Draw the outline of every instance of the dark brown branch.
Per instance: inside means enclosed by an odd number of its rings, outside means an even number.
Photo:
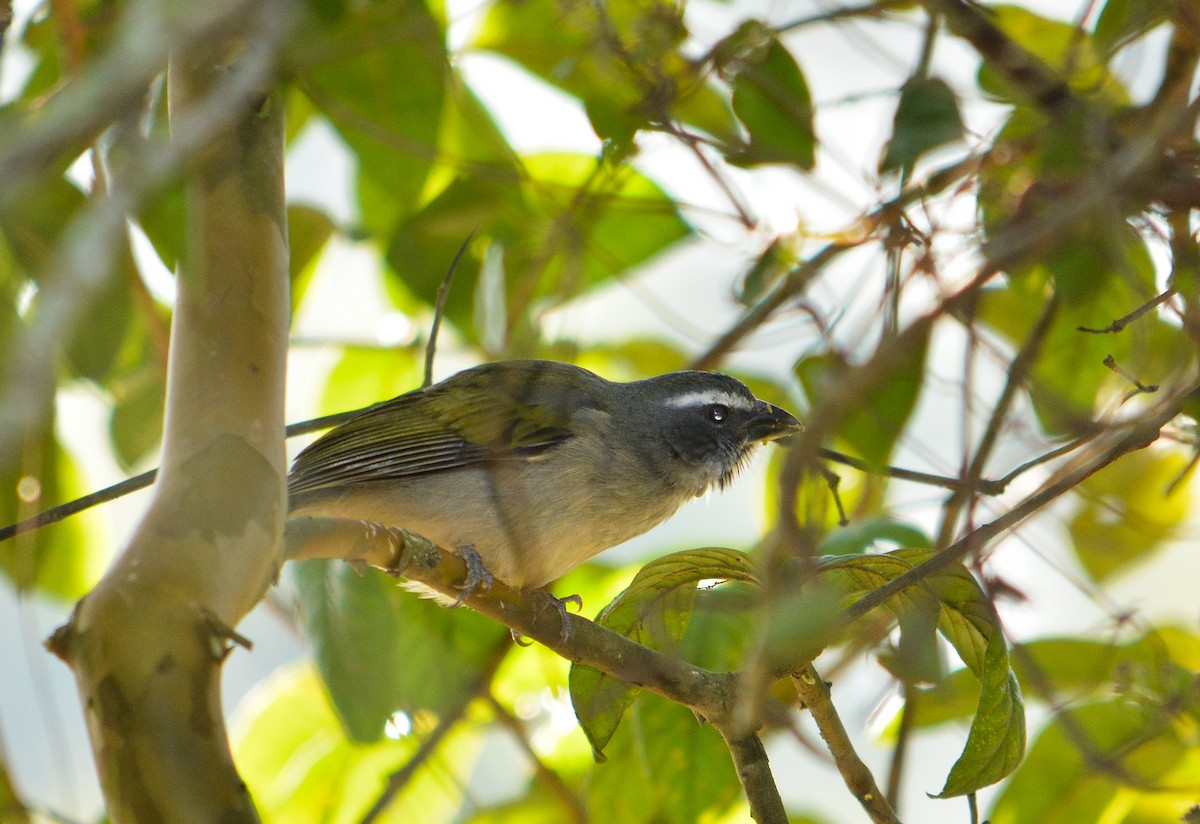
[[[944,14],[948,29],[971,44],[989,66],[996,68],[1015,86],[1054,119],[1065,119],[1082,107],[1063,78],[1034,55],[1017,44],[990,20],[985,9],[965,0],[922,0],[922,4],[930,14]]]

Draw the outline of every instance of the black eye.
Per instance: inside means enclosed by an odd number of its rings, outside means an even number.
[[[720,404],[712,404],[707,407],[707,415],[710,421],[717,423],[724,422],[728,416],[729,410],[727,406]]]

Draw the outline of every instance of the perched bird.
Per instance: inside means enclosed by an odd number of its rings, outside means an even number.
[[[484,566],[493,577],[517,588],[541,587],[606,549],[642,533],[668,518],[686,501],[730,482],[760,444],[796,432],[801,425],[790,413],[756,398],[741,381],[716,372],[683,371],[627,383],[610,382],[578,366],[542,360],[511,360],[473,367],[437,384],[372,406],[319,438],[297,456],[289,478],[290,514],[351,518],[411,530]]]

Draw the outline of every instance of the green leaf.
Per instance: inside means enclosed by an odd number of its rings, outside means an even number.
[[[63,242],[62,234],[85,204],[86,196],[60,175],[49,173],[33,184],[36,188],[16,206],[0,211],[0,231],[13,273],[20,281],[35,281],[41,288],[50,285],[42,281],[60,276],[53,266],[57,247]],[[92,300],[89,311],[83,313],[75,325],[61,336],[67,363],[76,375],[101,383],[108,377],[129,330],[132,313],[130,284],[136,273],[128,245],[123,235],[118,235],[109,249],[115,264],[107,279]],[[37,313],[37,295],[29,312]]]
[[[763,163],[788,163],[804,170],[812,170],[815,162],[815,137],[811,96],[801,69],[785,46],[775,36],[767,36],[733,63],[732,105],[735,113],[750,135],[749,146],[729,156],[731,161],[744,165]],[[765,31],[761,24],[753,21],[743,26],[759,26]]]
[[[292,56],[296,85],[331,122],[357,158],[361,216],[367,228],[380,237],[389,237],[397,219],[412,209],[421,192],[436,155],[449,63],[442,30],[423,2],[408,0],[390,3],[359,3],[327,23],[313,17],[294,45]]]
[[[609,761],[593,767],[586,785],[588,809],[604,811],[605,820],[630,824],[658,821],[685,824],[715,818],[740,799],[740,788],[724,743],[714,728],[700,722],[690,710],[647,692],[639,697],[630,710],[630,719],[613,737],[608,751]]]
[[[939,797],[963,795],[997,782],[1012,772],[1022,760],[1026,741],[1024,707],[1019,685],[1010,667],[1006,641],[993,605],[968,570],[960,565],[953,565],[929,576],[926,581],[941,604],[939,630],[980,681],[982,688],[978,707],[962,754],[953,766]],[[912,549],[892,553],[916,565],[931,557],[935,551]]]
[[[323,211],[310,206],[293,204],[287,207],[289,251],[289,272],[291,288],[291,302],[293,314],[302,301],[320,253],[336,229],[332,221]]]
[[[523,157],[526,175],[520,187],[482,178],[458,178],[397,229],[386,256],[391,269],[414,295],[432,304],[446,271],[463,241],[474,231],[477,235],[460,264],[446,306],[446,318],[470,339],[479,339],[475,316],[481,269],[486,256],[494,274],[503,274],[503,297],[504,333],[534,322],[538,310],[574,297],[642,263],[692,232],[680,217],[672,201],[651,181],[628,167],[613,166],[586,155],[552,154]]]
[[[383,734],[385,721],[396,711],[446,713],[472,694],[491,657],[496,655],[508,633],[502,626],[468,610],[448,610],[401,589],[395,580],[373,569],[362,575],[343,562],[307,561],[291,565],[299,596],[298,606],[318,668],[349,735],[357,741],[374,742]]]
[[[168,270],[174,272],[186,249],[186,196],[182,182],[167,187],[146,203],[138,216],[138,223],[150,241],[163,264]]]
[[[80,598],[95,585],[109,559],[103,542],[87,537],[94,533],[95,525],[77,516],[0,544],[0,568],[18,591],[34,590],[69,602]],[[84,494],[83,484],[74,463],[54,438],[54,410],[46,410],[40,431],[29,432],[22,440],[17,459],[8,466],[0,465],[0,488],[7,492],[0,497],[0,526],[13,523]]]
[[[1022,766],[998,797],[989,818],[992,824],[1017,824],[1038,821],[1125,821],[1125,817],[1114,817],[1128,802],[1121,783],[1111,770],[1097,769],[1097,764],[1109,764],[1146,787],[1173,785],[1172,773],[1188,752],[1188,742],[1181,739],[1166,713],[1120,698],[1071,709],[1069,727],[1065,719],[1055,719],[1039,734]],[[1080,735],[1092,751],[1081,752]],[[1182,805],[1174,820],[1187,808]]]
[[[952,767],[939,798],[966,794],[995,783],[1012,772],[1021,761],[1025,743],[1024,710],[1019,685],[1009,666],[1007,646],[993,606],[965,566],[954,565],[928,576],[922,583],[896,595],[891,608],[902,618],[901,629],[905,629],[904,615],[918,616],[936,604],[938,630],[950,643],[981,685],[979,700],[962,755]],[[845,577],[850,595],[872,590],[932,556],[933,550],[903,549],[883,555],[851,556],[830,559],[821,569]],[[921,632],[925,622],[918,621],[911,625]],[[918,649],[917,666],[922,665]]]
[[[736,127],[725,101],[706,80],[706,65],[690,59],[680,49],[688,37],[679,5],[616,0],[603,4],[603,19],[593,3],[559,3],[553,0],[529,0],[491,4],[474,45],[509,57],[546,82],[581,99],[599,137],[620,142],[628,140],[632,131],[655,121],[678,120],[726,142],[736,138]]]
[[[1013,669],[1024,691],[1034,696],[1056,699],[1069,694],[1073,700],[1093,699],[1117,693],[1148,696],[1165,705],[1177,703],[1182,695],[1191,689],[1192,675],[1200,666],[1200,637],[1176,627],[1158,627],[1124,644],[1073,637],[1045,638],[1021,644],[1011,657]],[[953,672],[934,688],[925,690],[910,721],[918,727],[932,726],[969,717],[978,703],[979,682],[968,669]]]
[[[1139,38],[1168,20],[1177,6],[1177,0],[1108,0],[1103,5],[1093,35],[1096,43],[1102,54],[1107,55],[1130,42]]]
[[[321,414],[334,414],[360,409],[418,388],[421,384],[423,367],[416,352],[404,349],[347,348],[327,377],[320,404]]]
[[[852,412],[844,418],[838,435],[847,445],[871,464],[881,467],[886,464],[897,440],[903,431],[914,409],[925,378],[926,337],[922,339],[909,356],[880,382],[876,383]],[[825,388],[840,380],[850,366],[842,356],[834,352],[804,358],[796,364],[795,371],[808,398],[819,398],[826,394]]]
[[[846,555],[865,554],[869,551],[874,550],[882,543],[902,548],[930,548],[932,543],[929,537],[919,528],[887,516],[881,516],[853,522],[848,526],[839,528],[827,535],[821,543],[818,550],[818,555]]]
[[[893,119],[893,131],[880,164],[880,172],[887,172],[912,167],[921,156],[938,147],[961,140],[964,126],[958,109],[957,99],[950,87],[940,78],[912,78],[901,87],[899,103]]]
[[[1115,105],[1127,105],[1130,95],[1117,77],[1110,72],[1103,56],[1103,52],[1088,33],[1071,24],[1046,18],[1017,5],[995,4],[988,6],[989,19],[1010,39],[1064,77],[1074,94],[1096,99]],[[1022,104],[1030,103],[1022,86],[1011,83],[996,61],[984,60],[980,68],[978,81],[981,89],[1001,101]]]
[[[162,433],[166,386],[164,372],[160,364],[148,361],[140,369],[119,381],[114,388],[114,403],[109,423],[109,430],[115,454],[123,469],[129,471],[160,444]]]
[[[411,761],[422,743],[416,734],[365,744],[349,740],[331,709],[316,673],[306,665],[292,665],[281,669],[257,686],[238,708],[232,724],[232,747],[237,766],[265,820],[305,824],[362,821],[392,773]],[[484,743],[477,727],[459,724],[438,746],[438,770],[417,770],[388,808],[386,820],[450,821],[463,803],[463,794]]]
[[[1144,383],[1153,384],[1166,379],[1191,359],[1187,342],[1175,326],[1150,312],[1117,334],[1090,334],[1079,327],[1102,329],[1142,305],[1156,294],[1152,282],[1143,285],[1141,268],[1108,278],[1105,286],[1076,304],[1061,303],[1032,372],[1029,390],[1040,424],[1052,436],[1078,435],[1092,430],[1095,410],[1119,401],[1130,390],[1130,383],[1103,365],[1107,356]],[[1010,278],[1006,288],[983,291],[977,315],[989,327],[1001,333],[1015,348],[1023,346],[1048,297],[1045,282],[1032,278]]]
[[[709,548],[679,552],[652,561],[642,568],[626,590],[609,604],[596,619],[600,625],[653,649],[677,649],[689,624],[698,582],[708,580],[755,581],[753,565],[746,554],[727,549]],[[598,757],[608,744],[639,689],[590,667],[576,664],[572,666],[569,683],[573,706],[581,726]]]
[[[1075,554],[1093,580],[1103,581],[1146,558],[1176,534],[1191,510],[1190,474],[1183,477],[1190,458],[1177,452],[1142,450],[1127,454],[1118,461],[1086,479],[1075,489],[1085,503],[1068,524]]]
[[[110,377],[122,347],[131,331],[134,309],[132,280],[139,277],[127,243],[123,235],[114,245],[113,254],[118,256],[116,265],[91,305],[91,311],[84,313],[69,338],[65,354],[70,365],[77,375],[102,384]]]

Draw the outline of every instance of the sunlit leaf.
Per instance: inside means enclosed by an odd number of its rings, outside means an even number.
[[[306,824],[360,821],[381,795],[389,776],[412,758],[422,744],[418,734],[361,744],[348,738],[332,710],[317,674],[306,665],[293,665],[280,670],[257,686],[238,708],[233,724],[232,745],[236,764],[265,820]],[[407,817],[428,821],[449,821],[463,802],[463,791],[483,744],[475,728],[460,725],[437,746],[443,769],[454,773],[450,781],[443,772],[418,771],[388,807],[386,821]]]
[[[1093,34],[1096,44],[1106,54],[1142,36],[1167,20],[1178,4],[1173,0],[1107,0],[1102,6]]]
[[[1074,305],[1062,304],[1052,322],[1032,371],[1029,389],[1040,424],[1051,435],[1076,435],[1090,430],[1096,410],[1121,399],[1131,388],[1130,383],[1104,365],[1107,357],[1146,384],[1158,383],[1190,360],[1189,346],[1173,325],[1151,313],[1125,328],[1121,334],[1095,334],[1079,328],[1102,329],[1149,301],[1154,295],[1152,284],[1143,287],[1139,267],[1138,278],[1109,278],[1104,286]],[[1010,280],[1006,288],[985,290],[979,305],[979,318],[989,327],[999,332],[1016,347],[1023,346],[1048,296],[1045,284],[1032,277]]]
[[[1126,775],[1137,787],[1178,786],[1170,775],[1187,753],[1187,745],[1166,714],[1121,698],[1072,709],[1068,719],[1055,720],[1036,738],[1024,763],[998,797],[988,819],[994,824],[1013,824],[1036,821],[1103,821],[1127,804],[1119,775]],[[1159,821],[1176,820],[1195,798],[1191,792],[1176,801],[1176,817]]]
[[[1019,5],[993,4],[988,6],[989,19],[1009,38],[1046,64],[1050,69],[1063,73],[1072,91],[1111,103],[1124,104],[1128,102],[1128,93],[1115,75],[1111,73],[1091,35],[1072,24],[1043,17]],[[984,61],[979,71],[979,84],[984,91],[1006,102],[1028,102],[1024,88],[1011,82],[1006,75],[993,61]]]
[[[109,424],[109,430],[115,454],[124,469],[129,470],[159,445],[161,439],[166,387],[164,370],[160,364],[148,362],[142,368],[122,379],[114,389],[114,403]]]
[[[419,388],[422,379],[420,359],[417,353],[406,349],[380,349],[348,347],[327,377],[320,405],[322,414],[335,414],[363,408]]]
[[[818,549],[820,555],[843,555],[864,554],[877,548],[879,544],[905,548],[928,548],[932,546],[930,538],[916,526],[888,517],[884,516],[857,521],[833,531],[823,540]]]
[[[397,219],[411,209],[421,191],[436,156],[441,109],[444,102],[448,62],[442,30],[423,2],[408,0],[403,2],[355,4],[323,25],[311,25],[295,45],[292,57],[295,83],[336,128],[357,159],[360,196],[365,205],[360,216],[368,229],[380,237],[388,237]]]
[[[1102,581],[1144,559],[1175,535],[1192,509],[1189,477],[1179,483],[1189,459],[1185,454],[1159,451],[1141,450],[1124,456],[1118,461],[1085,479],[1075,490],[1085,503],[1068,524],[1076,556],[1093,580]]]
[[[677,119],[727,142],[736,136],[736,128],[727,105],[705,79],[703,66],[680,53],[687,34],[679,7],[669,3],[640,3],[633,0],[617,0],[599,6],[585,3],[560,3],[550,0],[492,3],[474,45],[505,55],[549,83],[581,99],[600,138],[626,142],[633,131],[655,120]]]
[[[313,264],[335,230],[332,220],[322,211],[311,206],[292,204],[287,208],[289,251],[289,271],[293,312],[300,305],[314,270]]]
[[[186,195],[182,184],[176,184],[166,188],[148,201],[138,216],[138,223],[150,241],[163,264],[170,271],[176,271],[178,263],[184,254],[186,241],[185,228],[187,224],[186,211]]]
[[[999,781],[1015,769],[1023,757],[1025,741],[1024,708],[1018,683],[1010,668],[1007,647],[994,607],[968,571],[960,565],[952,565],[928,576],[921,584],[909,588],[895,597],[894,608],[899,616],[927,611],[932,601],[938,611],[937,626],[982,686],[964,751],[951,769],[940,797],[963,795]],[[932,550],[902,549],[884,555],[848,556],[830,559],[822,568],[848,577],[850,593],[870,591],[932,556]]]
[[[504,277],[502,314],[508,331],[529,323],[533,312],[544,301],[550,305],[570,299],[643,262],[692,232],[663,192],[648,179],[629,168],[610,165],[587,155],[550,154],[522,158],[527,175],[520,187],[483,178],[458,178],[397,229],[387,253],[390,268],[416,296],[431,303],[460,245],[475,231],[475,239],[458,268],[446,307],[446,316],[462,333],[477,339],[476,306],[484,260]]]
[[[69,601],[82,597],[97,581],[108,559],[104,542],[88,535],[96,523],[83,523],[76,517],[0,543],[0,568],[17,590],[36,590],[43,594]],[[54,411],[46,410],[42,429],[28,433],[22,440],[15,462],[7,466],[0,465],[0,525],[11,524],[87,492],[72,459],[61,447],[54,436]]]

